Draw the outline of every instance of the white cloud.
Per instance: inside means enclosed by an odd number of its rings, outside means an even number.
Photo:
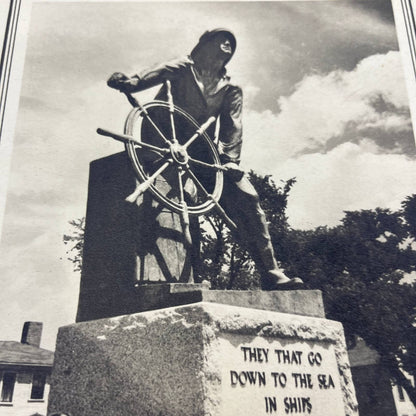
[[[391,146],[389,154],[372,139],[367,139],[362,131],[367,128],[377,128],[384,138],[390,134],[393,144],[397,132],[410,131],[410,118],[406,116],[407,96],[402,77],[399,52],[390,52],[384,55],[373,55],[361,61],[353,71],[335,71],[325,75],[311,75],[301,81],[292,95],[280,99],[281,112],[275,116],[270,110],[259,113],[251,111],[245,115],[245,141],[242,165],[263,174],[273,174],[276,179],[288,179],[295,176],[299,180],[291,192],[288,210],[291,226],[299,228],[312,228],[319,225],[334,225],[342,218],[344,210],[370,209],[379,206],[397,209],[404,197],[414,192],[416,180],[416,161],[398,153],[398,147]],[[339,136],[339,145],[326,153],[313,153],[312,149],[317,145],[325,146],[332,138]],[[381,97],[388,111],[376,111],[372,103]],[[352,123],[355,127],[356,136],[352,137],[343,134]],[[352,139],[359,144],[351,143]]]
[[[245,116],[245,140],[249,147],[247,154],[252,155],[255,147],[258,154],[250,162],[253,168],[260,166],[264,169],[295,155],[302,151],[324,145],[331,139],[341,135],[350,123],[354,123],[357,131],[370,127],[398,131],[408,131],[411,127],[409,116],[395,113],[394,108],[404,109],[409,105],[403,78],[399,52],[390,52],[383,55],[373,55],[361,61],[353,71],[334,71],[325,75],[309,75],[298,84],[293,94],[287,97],[280,97],[279,102],[281,112],[276,116],[270,111],[258,112],[248,111]],[[387,111],[376,111],[373,102],[380,98],[393,109]]]
[[[276,176],[286,179],[296,176],[297,182],[290,194],[287,212],[291,226],[295,228],[311,228],[321,225],[335,226],[343,216],[343,211],[366,209],[373,209],[377,207],[398,209],[405,197],[413,193],[416,180],[416,161],[403,155],[379,153],[368,141],[359,145],[351,143],[345,143],[326,154],[311,154],[292,159],[281,165]]]

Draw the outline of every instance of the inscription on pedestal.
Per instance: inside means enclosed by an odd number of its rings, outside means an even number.
[[[63,412],[76,416],[203,416],[284,416],[288,415],[339,416],[358,416],[358,412],[341,324],[330,320],[212,303],[199,302],[190,305],[85,322],[64,327],[59,330],[49,401],[48,414]]]
[[[317,415],[345,416],[345,413],[337,363],[333,345],[326,342],[309,342],[292,340],[259,338],[250,339],[240,336],[233,335],[220,340],[221,350],[226,358],[222,364],[222,415],[236,414],[241,415]]]

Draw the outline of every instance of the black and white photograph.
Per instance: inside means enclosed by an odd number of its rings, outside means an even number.
[[[182,416],[207,415],[416,416],[416,65],[415,2],[411,0],[163,1],[9,0],[0,4],[0,232],[0,416]]]

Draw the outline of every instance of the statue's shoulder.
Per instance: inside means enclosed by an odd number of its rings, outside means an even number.
[[[176,58],[171,60],[166,63],[166,66],[179,69],[184,69],[192,67],[194,64],[193,59],[188,56],[184,56],[182,57]]]
[[[162,62],[160,62],[141,72],[140,75],[141,79],[145,74],[157,72],[161,73],[165,72],[174,74],[180,72],[189,68],[193,65],[193,60],[186,56],[185,57],[181,57]]]

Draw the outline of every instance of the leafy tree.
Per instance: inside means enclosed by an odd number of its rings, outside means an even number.
[[[403,283],[404,275],[416,270],[416,252],[414,248],[414,236],[409,219],[415,213],[408,208],[415,207],[415,196],[407,198],[404,204],[405,210],[395,212],[385,209],[380,209],[346,212],[341,225],[332,228],[322,227],[309,231],[290,231],[287,238],[290,255],[285,259],[285,266],[291,273],[301,275],[311,288],[323,290],[327,318],[341,321],[345,328],[347,339],[357,335],[363,338],[369,347],[373,348],[379,353],[382,365],[389,371],[392,380],[405,388],[412,401],[416,404],[416,391],[403,374],[402,370],[416,377],[416,330],[415,326],[416,304],[416,286]]]
[[[68,247],[66,254],[68,255],[67,259],[73,263],[73,269],[75,272],[82,271],[82,266],[84,241],[85,221],[85,217],[69,221],[69,224],[72,226],[70,234],[64,234],[63,239],[64,244]]]
[[[403,214],[407,224],[409,232],[413,238],[416,238],[416,194],[412,194],[414,195],[409,196],[402,202]]]

